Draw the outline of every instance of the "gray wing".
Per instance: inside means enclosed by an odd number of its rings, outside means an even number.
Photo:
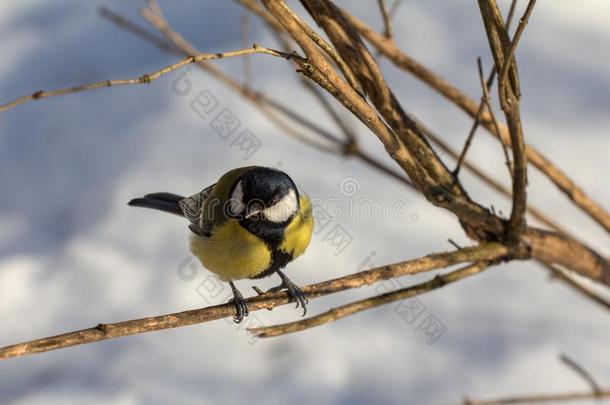
[[[205,200],[210,195],[216,183],[207,187],[200,192],[180,200],[178,203],[184,215],[191,223],[189,227],[193,232],[201,236],[210,236],[211,226],[204,223],[203,218],[202,211]]]

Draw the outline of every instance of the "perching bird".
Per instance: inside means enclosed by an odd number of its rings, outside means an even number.
[[[163,192],[150,194],[131,200],[128,205],[155,209],[183,216],[190,221],[190,250],[201,262],[203,266],[230,284],[234,296],[233,301],[236,308],[235,322],[239,323],[249,313],[244,298],[234,284],[234,280],[245,279],[257,279],[277,273],[281,279],[281,284],[270,291],[285,289],[297,307],[302,306],[304,316],[308,301],[301,291],[281,270],[291,261],[302,254],[310,243],[313,227],[311,203],[307,196],[300,194],[293,180],[285,172],[267,167],[252,166],[234,169],[223,175],[216,183],[189,197]]]

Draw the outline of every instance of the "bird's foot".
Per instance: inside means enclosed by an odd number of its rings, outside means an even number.
[[[240,291],[236,287],[233,282],[229,282],[230,286],[231,286],[234,297],[228,301],[234,303],[236,311],[236,313],[233,318],[235,323],[241,323],[246,316],[248,316],[249,312],[246,301]]]
[[[306,307],[309,301],[300,288],[295,284],[282,272],[278,270],[277,273],[282,279],[282,283],[278,286],[272,288],[267,291],[270,292],[275,292],[283,290],[287,290],[286,291],[292,302],[296,302],[296,309],[300,306],[303,310],[302,316],[305,316],[307,309]]]

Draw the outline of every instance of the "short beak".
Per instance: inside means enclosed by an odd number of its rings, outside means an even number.
[[[264,208],[260,207],[260,206],[256,204],[250,207],[247,207],[245,215],[245,218],[249,219],[250,218],[258,214],[263,211]]]

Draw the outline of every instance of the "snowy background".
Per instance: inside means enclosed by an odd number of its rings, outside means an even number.
[[[188,194],[207,186],[228,169],[247,163],[284,168],[313,198],[343,201],[379,198],[386,204],[401,200],[401,217],[366,220],[339,215],[316,235],[306,255],[287,268],[293,280],[302,285],[348,274],[363,268],[450,249],[447,238],[469,243],[454,219],[393,180],[381,177],[360,163],[315,151],[281,134],[255,108],[195,68],[189,74],[194,93],[180,98],[170,89],[175,73],[148,86],[113,88],[43,100],[5,112],[0,120],[0,346],[98,324],[184,310],[221,302],[227,290],[210,298],[208,273],[198,268],[195,279],[185,281],[177,272],[190,265],[185,223],[174,217],[127,207],[126,201],[149,191],[167,191]],[[243,330],[226,320],[108,341],[0,362],[0,402],[13,404],[118,403],[257,403],[278,404],[457,403],[465,395],[475,398],[524,393],[587,390],[586,384],[557,359],[562,352],[578,360],[603,383],[610,385],[610,326],[608,312],[559,283],[533,264],[500,265],[481,275],[419,298],[422,315],[409,324],[389,305],[305,332],[268,340],[254,340]],[[590,0],[578,2],[539,2],[518,51],[523,94],[522,107],[526,139],[568,172],[593,198],[609,209],[610,91],[610,2]],[[40,89],[53,89],[100,80],[138,77],[177,60],[98,17],[97,8],[104,5],[136,19],[140,1],[2,0],[0,12],[0,103]],[[489,53],[477,5],[469,1],[413,0],[400,5],[394,32],[403,48],[478,100],[477,55],[490,67]],[[230,2],[184,0],[160,3],[171,24],[203,51],[216,52],[241,48],[241,8]],[[382,61],[382,66],[405,107],[459,149],[472,121],[417,80]],[[531,170],[529,200],[605,254],[610,254],[609,235],[576,209],[547,180]],[[292,68],[284,61],[265,56],[252,57],[255,84],[321,122],[329,120],[296,83]],[[210,126],[212,116],[201,117],[189,107],[193,96],[206,89],[225,107],[263,143],[248,160],[237,146],[217,135]],[[469,155],[508,185],[499,145],[481,130]],[[310,304],[310,314],[395,286],[383,285],[317,300]],[[464,182],[475,198],[508,213],[510,203],[465,173]],[[373,26],[382,27],[373,1],[343,3]],[[294,319],[299,314],[290,307],[256,313],[256,320],[268,324]],[[354,241],[339,254],[324,235],[333,226],[341,226]],[[429,315],[443,324],[446,332],[432,344],[417,326]],[[353,124],[366,150],[387,160],[378,141],[358,123]],[[277,45],[255,18],[251,41],[272,47]],[[216,62],[233,75],[242,75],[242,61],[233,59]],[[403,286],[429,278],[430,274],[399,280]],[[357,185],[353,194],[341,188],[347,179]],[[249,295],[252,283],[245,281],[237,284]],[[274,278],[257,284],[263,287],[278,283]]]

